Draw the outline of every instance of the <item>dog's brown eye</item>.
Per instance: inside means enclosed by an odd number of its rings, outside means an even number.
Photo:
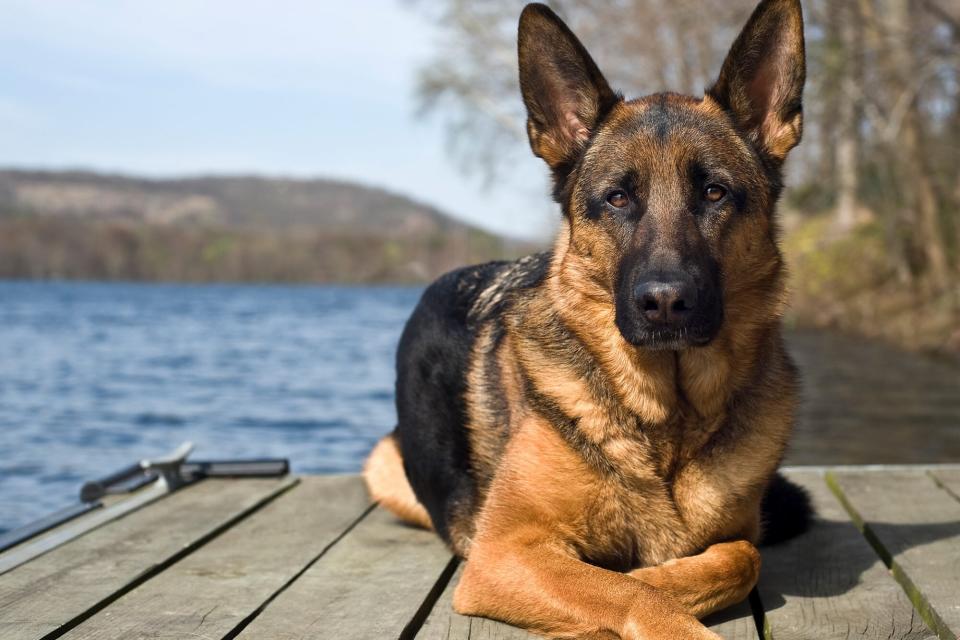
[[[629,203],[629,199],[625,192],[617,190],[610,193],[607,197],[607,202],[612,206],[616,208],[625,208]]]
[[[722,199],[727,193],[726,189],[719,185],[711,184],[706,187],[704,191],[704,196],[707,201],[715,203]]]

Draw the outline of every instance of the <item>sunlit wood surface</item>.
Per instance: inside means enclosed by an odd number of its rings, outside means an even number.
[[[3,640],[178,638],[290,640],[305,638],[370,639],[374,638],[499,639],[534,637],[501,623],[456,615],[449,604],[460,570],[458,563],[432,534],[400,524],[387,512],[369,503],[358,476],[311,476],[279,479],[207,480],[182,490],[101,527],[0,576],[0,636]],[[786,474],[809,490],[819,515],[811,531],[780,546],[765,548],[761,583],[748,602],[705,621],[724,638],[828,639],[843,638],[948,639],[960,633],[960,465],[792,468]]]

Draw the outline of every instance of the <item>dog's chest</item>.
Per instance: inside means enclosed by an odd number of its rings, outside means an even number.
[[[585,555],[598,564],[623,570],[622,564],[646,566],[693,553],[715,541],[722,533],[718,528],[715,536],[711,535],[711,523],[706,512],[684,514],[676,499],[676,482],[687,470],[687,463],[702,452],[709,435],[717,426],[713,420],[707,423],[690,420],[682,424],[673,424],[657,433],[651,432],[609,439],[602,447],[605,461],[610,465],[606,472],[598,472],[597,494],[591,505],[586,505],[589,548]],[[734,512],[721,504],[712,506],[722,511]]]
[[[608,411],[609,421],[605,431],[606,436],[598,445],[600,457],[610,475],[620,478],[627,489],[637,483],[644,485],[652,481],[666,485],[690,461],[702,456],[712,440],[723,428],[727,421],[727,411],[721,411],[709,416],[700,416],[684,403],[679,403],[668,419],[660,424],[645,423],[639,417],[625,412],[621,409]]]
[[[582,555],[591,562],[611,569],[620,570],[660,563],[669,559],[691,554],[705,544],[690,528],[680,513],[673,499],[670,485],[652,475],[646,479],[634,478],[628,485],[620,480],[607,480],[599,484],[595,499],[589,504],[584,504],[586,533]]]

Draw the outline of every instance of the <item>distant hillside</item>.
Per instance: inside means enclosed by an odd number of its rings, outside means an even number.
[[[345,282],[424,281],[461,264],[518,255],[528,248],[459,222],[431,207],[380,189],[328,179],[298,180],[255,177],[206,177],[160,180],[82,172],[49,172],[0,170],[0,277],[211,281],[224,280]]]

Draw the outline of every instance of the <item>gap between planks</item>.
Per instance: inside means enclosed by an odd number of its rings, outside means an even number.
[[[451,553],[432,532],[400,524],[393,515],[381,508],[376,508],[325,554],[324,558],[306,571],[255,618],[238,636],[240,640],[292,640],[310,637],[333,637],[343,640],[365,640],[369,638],[406,638],[414,633],[420,621],[432,607],[452,570]]]
[[[251,623],[278,597],[282,594],[323,557],[329,550],[346,536],[365,518],[377,507],[377,503],[372,503],[346,528],[327,545],[313,558],[267,598],[263,603],[242,620],[229,632],[221,640],[234,640]]]

